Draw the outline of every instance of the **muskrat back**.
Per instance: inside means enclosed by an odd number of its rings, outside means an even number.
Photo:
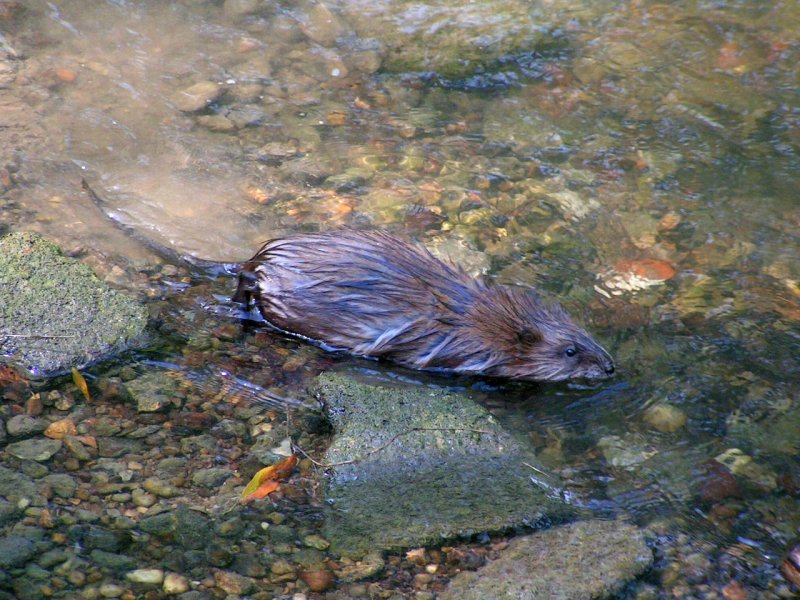
[[[331,232],[300,234],[267,242],[241,269],[235,300],[249,305],[251,297],[265,319],[279,329],[359,355],[387,359],[412,368],[540,381],[558,381],[577,378],[602,379],[613,375],[615,365],[609,354],[583,329],[577,326],[558,304],[545,305],[533,290],[494,284],[468,276],[461,268],[435,258],[428,250],[381,231],[340,230]]]

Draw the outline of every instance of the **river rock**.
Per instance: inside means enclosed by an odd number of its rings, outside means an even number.
[[[649,407],[644,413],[643,417],[644,421],[657,430],[664,433],[672,433],[683,427],[687,421],[687,417],[685,413],[677,407],[668,403],[662,402]]]
[[[170,540],[180,548],[192,550],[205,549],[210,540],[212,528],[208,517],[183,505],[179,505],[175,510],[144,518],[140,523],[141,530],[158,538]]]
[[[322,374],[314,386],[336,433],[323,462],[335,465],[323,485],[329,511],[321,534],[331,543],[331,552],[359,558],[375,548],[392,549],[416,547],[449,538],[501,530],[573,512],[555,493],[558,483],[526,465],[538,465],[532,453],[501,428],[489,413],[466,396],[427,388],[395,388],[364,384],[337,374]]]
[[[0,527],[1,527],[8,523],[17,519],[21,512],[20,508],[13,503],[0,498]]]
[[[170,99],[181,112],[191,113],[204,110],[213,102],[219,98],[224,90],[222,86],[210,81],[201,81],[174,94]]]
[[[31,460],[39,462],[43,462],[48,460],[61,449],[63,443],[59,440],[54,440],[46,438],[33,438],[7,445],[7,451],[8,453],[22,460]]]
[[[30,477],[2,466],[0,466],[0,496],[4,497],[10,502],[17,504],[21,501],[29,501],[40,496],[35,483]]]
[[[93,549],[89,555],[91,562],[101,568],[106,569],[116,574],[120,574],[135,569],[138,564],[136,559],[125,555],[98,549]]]
[[[543,46],[559,43],[559,39],[548,19],[548,13],[523,0],[508,0],[501,2],[478,0],[466,3],[454,3],[446,0],[375,2],[371,0],[339,0],[337,7],[341,15],[362,39],[377,39],[386,50],[382,68],[395,72],[436,72],[447,77],[464,77],[492,64],[502,57],[536,50]]]
[[[172,398],[180,397],[178,382],[165,371],[147,373],[125,384],[127,391],[136,404],[138,412],[142,413],[162,411],[170,407]]]
[[[226,17],[235,20],[250,16],[259,15],[268,12],[269,3],[263,2],[263,0],[225,0],[223,7],[223,11]]]
[[[63,256],[58,247],[34,233],[14,233],[0,238],[0,332],[10,333],[18,337],[0,334],[0,360],[8,362],[31,377],[47,377],[63,373],[73,366],[81,366],[127,348],[140,337],[147,322],[147,312],[142,305],[99,280],[93,272],[76,260]]]
[[[11,437],[25,437],[41,433],[46,429],[47,423],[41,419],[36,418],[29,415],[22,414],[11,417],[6,425],[8,433]]]
[[[624,584],[643,572],[652,564],[653,557],[641,531],[633,526],[615,521],[590,520],[579,522],[514,539],[500,557],[476,571],[465,571],[455,577],[441,596],[442,600],[520,600],[534,598],[557,598],[562,600],[598,598],[611,596],[620,590]]]
[[[33,540],[17,535],[10,535],[5,537],[0,538],[0,570],[20,566],[26,563],[37,551],[36,544]]]
[[[218,467],[211,467],[213,468],[200,469],[192,474],[192,483],[197,486],[208,488],[216,488],[223,484],[234,473],[229,469]]]
[[[163,586],[164,592],[169,595],[174,595],[181,594],[189,590],[190,585],[188,579],[181,575],[174,573],[169,573],[164,577]]]
[[[155,585],[160,585],[164,579],[164,572],[160,569],[137,569],[126,573],[125,578],[129,581],[135,583]]]
[[[325,3],[316,3],[305,14],[301,20],[300,25],[301,31],[311,40],[323,46],[333,46],[337,40],[349,33],[346,25]]]
[[[249,594],[255,586],[255,582],[252,578],[244,576],[234,572],[218,570],[214,574],[214,580],[217,587],[229,594],[236,596],[236,597]]]
[[[56,496],[63,498],[72,498],[77,488],[78,483],[74,477],[64,473],[53,473],[42,478],[41,482],[49,487]]]

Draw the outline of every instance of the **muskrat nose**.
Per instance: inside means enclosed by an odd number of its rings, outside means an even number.
[[[605,373],[610,376],[615,372],[615,367],[613,363],[608,363],[605,367]]]

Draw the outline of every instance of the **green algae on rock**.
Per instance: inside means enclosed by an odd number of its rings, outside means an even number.
[[[518,0],[510,0],[501,3],[482,0],[460,3],[432,0],[423,3],[406,0],[386,3],[358,0],[337,3],[337,7],[359,36],[365,39],[378,39],[385,51],[382,68],[391,72],[413,72],[432,71],[449,78],[466,77],[492,65],[504,57],[565,44],[564,36],[559,36],[553,22],[547,20],[545,11],[532,9],[531,3]]]
[[[374,549],[397,549],[441,542],[445,539],[533,524],[545,518],[559,520],[575,511],[558,497],[554,483],[541,481],[548,476],[528,466],[538,464],[533,454],[503,429],[488,412],[466,396],[429,388],[387,387],[363,384],[338,374],[323,374],[317,379],[315,392],[322,400],[336,434],[323,462],[336,465],[323,485],[329,508],[322,534],[331,544],[332,552],[359,558]]]
[[[101,282],[91,270],[77,261],[64,256],[58,247],[35,233],[12,233],[0,239],[0,362],[7,362],[32,377],[46,377],[61,374],[73,366],[81,366],[127,348],[141,335],[147,322],[147,309],[131,298]]]
[[[653,556],[644,539],[642,532],[632,525],[614,521],[588,520],[514,539],[500,557],[475,572],[463,572],[455,577],[441,598],[445,600],[499,599],[510,600],[536,598],[581,599],[609,597],[620,591],[624,584],[645,571],[653,563]]]

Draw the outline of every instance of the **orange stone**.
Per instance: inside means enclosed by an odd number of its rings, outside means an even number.
[[[736,581],[730,581],[722,590],[723,597],[727,600],[744,600],[748,597],[746,592],[742,585]]]
[[[76,436],[78,433],[74,422],[70,419],[63,419],[52,423],[48,426],[44,433],[45,436],[54,439],[62,439],[67,435]]]
[[[77,77],[77,73],[73,70],[65,67],[57,68],[55,72],[58,79],[63,82],[67,83],[71,83],[75,81]]]
[[[335,110],[328,113],[327,118],[326,118],[328,125],[335,126],[339,126],[343,125],[347,123],[347,114],[342,111]]]
[[[643,278],[655,281],[665,281],[670,279],[675,276],[677,272],[674,267],[665,261],[654,259],[643,259],[641,260],[621,261],[615,266],[616,270],[622,273],[630,273]]]
[[[716,67],[723,70],[729,71],[742,69],[745,65],[743,53],[739,47],[735,42],[726,42],[720,47],[716,62]]]
[[[672,230],[680,224],[681,218],[679,214],[671,211],[664,215],[660,221],[658,226],[659,230],[666,231]]]
[[[300,573],[299,576],[309,587],[312,592],[322,592],[327,590],[334,584],[334,578],[332,573],[328,570],[324,568],[319,568],[317,569],[305,570]]]

